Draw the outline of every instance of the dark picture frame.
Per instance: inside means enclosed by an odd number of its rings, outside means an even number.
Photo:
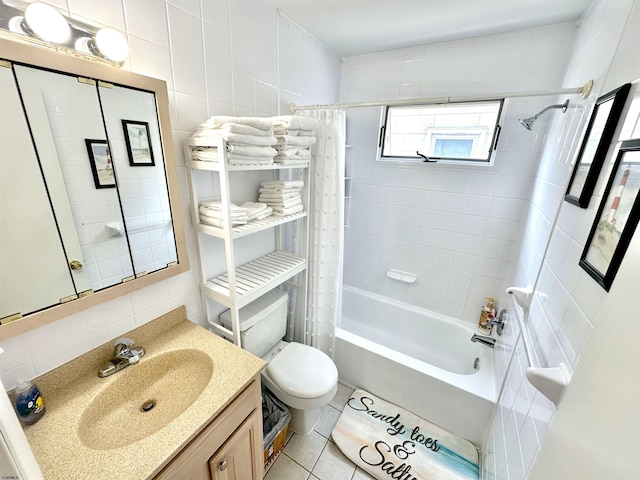
[[[616,160],[584,249],[578,264],[600,285],[608,292],[621,264],[629,244],[640,219],[640,138],[623,142],[617,155]]]
[[[109,188],[115,188],[116,184],[115,177],[107,140],[95,139],[85,139],[85,142],[89,158],[91,168],[96,189]]]
[[[582,208],[587,208],[596,184],[628,95],[631,85],[628,83],[599,97],[595,104],[578,153],[575,164],[564,199],[568,202]]]
[[[129,160],[129,164],[133,167],[144,166],[155,166],[155,162],[151,143],[149,126],[148,122],[122,119],[122,123]]]

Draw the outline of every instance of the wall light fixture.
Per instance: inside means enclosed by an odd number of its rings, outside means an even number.
[[[109,28],[101,28],[63,16],[58,10],[47,4],[39,2],[27,3],[21,0],[0,0],[0,34],[9,36],[15,40],[22,41],[94,60],[99,60],[119,68],[129,55],[128,43],[122,34],[116,30]]]

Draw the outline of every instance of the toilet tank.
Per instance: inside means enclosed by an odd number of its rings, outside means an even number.
[[[258,356],[262,357],[285,336],[287,325],[287,306],[288,296],[287,292],[278,289],[274,289],[239,310],[241,344],[244,349]],[[228,310],[219,315],[220,322],[227,328],[231,328],[231,312]]]

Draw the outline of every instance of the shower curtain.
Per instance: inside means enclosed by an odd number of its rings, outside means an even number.
[[[345,152],[346,123],[345,112],[338,109],[301,111],[300,115],[316,119],[320,123],[316,133],[317,143],[312,147],[311,180],[309,234],[307,323],[304,327],[305,336],[304,343],[316,347],[331,356],[333,348],[336,322],[341,306],[341,297],[343,254]]]

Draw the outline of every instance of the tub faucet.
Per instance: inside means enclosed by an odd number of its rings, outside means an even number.
[[[146,353],[144,347],[139,347],[133,350],[134,341],[128,338],[120,338],[114,342],[114,349],[113,358],[104,364],[98,371],[98,376],[102,378],[109,376],[125,368],[130,365],[138,363],[141,357]]]
[[[473,334],[470,341],[479,343],[493,349],[495,346],[496,339],[491,337],[474,334]]]

